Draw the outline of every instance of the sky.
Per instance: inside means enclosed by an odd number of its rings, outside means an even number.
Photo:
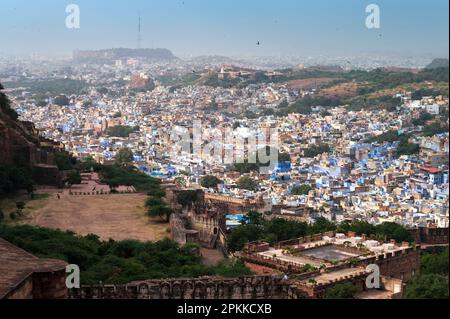
[[[312,56],[316,55],[345,56],[376,52],[392,53],[408,56],[431,55],[435,57],[449,57],[449,0],[443,0],[67,0],[0,0],[0,27],[1,33],[0,54],[21,55],[34,53],[50,55],[66,55],[77,49],[101,49],[123,47],[136,48],[138,41],[138,17],[142,20],[141,47],[170,49],[176,55],[182,57],[205,55],[240,56]],[[380,7],[380,29],[367,29],[366,24],[366,6],[373,3]],[[70,29],[66,28],[66,7],[70,4],[77,4],[80,9],[80,29]]]

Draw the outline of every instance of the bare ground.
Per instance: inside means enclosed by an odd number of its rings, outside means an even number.
[[[225,259],[225,257],[222,252],[216,249],[213,249],[201,248],[200,251],[202,258],[202,262],[207,266],[215,266]]]
[[[69,230],[81,235],[95,234],[104,240],[123,240],[130,239],[144,241],[156,241],[164,238],[168,236],[167,228],[169,227],[167,223],[163,223],[158,217],[153,219],[146,216],[144,204],[146,197],[144,194],[124,194],[89,196],[71,196],[67,192],[59,193],[61,199],[58,199],[56,193],[52,193],[45,206],[29,214],[23,222],[37,226],[65,230]]]

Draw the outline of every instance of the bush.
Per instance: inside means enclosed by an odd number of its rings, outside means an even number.
[[[105,166],[107,165],[101,165],[97,167],[97,170],[101,176],[102,182],[109,185],[112,183],[117,186],[121,185],[132,186],[139,192],[143,192],[151,194],[155,192],[159,195],[161,194],[160,180],[151,177],[139,171],[133,166],[122,167],[117,165]]]
[[[304,156],[308,158],[312,158],[315,157],[324,153],[328,153],[330,152],[330,148],[329,145],[325,144],[321,144],[317,145],[313,145],[308,148],[304,150]]]
[[[214,176],[209,175],[201,178],[201,186],[205,188],[217,188],[217,185],[222,183],[222,181],[216,177]]]
[[[308,185],[302,185],[300,186],[296,186],[292,188],[291,193],[293,195],[308,195],[308,193],[313,189]]]
[[[54,100],[54,104],[58,105],[59,106],[65,106],[69,105],[70,101],[67,96],[63,95],[58,95]]]
[[[350,283],[344,283],[342,284],[338,284],[333,287],[328,289],[325,294],[325,299],[354,299],[354,296],[359,292],[358,288],[354,285]]]
[[[409,299],[448,299],[449,297],[448,289],[449,285],[448,276],[444,276],[436,274],[424,274],[416,277],[409,281],[406,287],[405,297]]]
[[[424,253],[421,258],[421,274],[433,274],[448,275],[449,271],[449,248],[447,247],[440,253]]]
[[[139,131],[139,126],[133,126],[135,127],[118,125],[113,127],[108,128],[106,132],[107,134],[108,135],[114,137],[120,137],[124,138],[129,137],[130,134],[135,132]]]
[[[22,201],[18,202],[16,202],[16,208],[19,210],[23,210],[25,208],[26,204]]]
[[[76,159],[69,154],[64,152],[60,152],[62,153],[56,153],[55,156],[55,162],[58,169],[62,171],[69,170],[73,169],[73,167],[76,163]]]
[[[117,153],[115,157],[115,161],[117,165],[122,166],[126,166],[133,162],[133,153],[131,149],[127,148],[121,148]]]
[[[67,179],[67,181],[69,185],[76,185],[81,184],[82,180],[82,178],[79,172],[77,171],[72,171],[68,174]]]
[[[28,167],[17,165],[0,165],[0,197],[18,192],[20,190],[30,190],[33,186],[33,182],[31,176],[31,171]]]
[[[177,202],[184,207],[191,205],[200,201],[201,199],[201,195],[198,191],[194,190],[184,190],[177,193]]]
[[[236,184],[239,189],[242,189],[251,191],[255,191],[258,186],[258,182],[253,179],[249,177],[244,176],[239,179]]]
[[[202,264],[200,257],[194,252],[198,250],[191,246],[181,247],[175,242],[167,239],[157,242],[141,242],[129,240],[125,241],[100,241],[96,235],[78,236],[73,233],[34,227],[26,225],[13,227],[1,224],[0,229],[0,237],[5,239],[35,255],[44,258],[56,258],[78,265],[82,271],[82,284],[95,284],[101,281],[107,284],[123,284],[138,280],[169,278],[212,276],[216,275],[236,277],[250,274],[249,270],[239,262],[235,263],[224,262],[214,267],[208,267]]]

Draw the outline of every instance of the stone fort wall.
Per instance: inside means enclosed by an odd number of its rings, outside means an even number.
[[[226,278],[211,277],[192,279],[179,279],[153,280],[131,283],[124,285],[109,285],[85,286],[80,289],[74,289],[70,291],[69,298],[74,299],[286,299],[293,298],[295,299],[307,297],[304,293],[294,288],[289,281],[283,279],[279,276],[250,276],[252,277]]]

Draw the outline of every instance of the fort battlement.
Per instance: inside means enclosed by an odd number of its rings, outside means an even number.
[[[326,236],[330,237],[334,237],[336,233],[337,232],[331,231],[330,232],[326,232],[314,235],[301,237],[299,238],[283,241],[281,241],[275,244],[275,248],[280,249],[292,246],[300,245],[304,243],[308,243],[322,240],[322,238]]]
[[[249,276],[251,277],[228,278],[213,277],[169,279],[165,280],[151,280],[131,283],[124,285],[105,285],[83,286],[79,289],[72,289],[70,292],[70,298],[75,299],[284,299],[292,297],[299,298],[301,292],[292,292],[290,288],[291,282],[285,280],[280,276]]]
[[[201,215],[189,214],[188,216],[193,224],[201,225],[205,227],[219,227],[219,222],[217,218],[213,218],[206,215]]]
[[[351,283],[357,286],[362,290],[366,289],[365,288],[364,283],[367,277],[368,273],[365,269],[360,268],[351,273],[344,275],[339,275],[325,280],[317,276],[317,281],[313,278],[307,281],[296,281],[295,283],[296,289],[303,292],[308,295],[309,298],[322,298],[325,294],[328,289],[333,287],[337,284],[342,283]]]
[[[243,261],[251,263],[268,267],[279,271],[284,272],[299,274],[305,274],[312,275],[320,273],[320,270],[312,271],[308,271],[302,266],[296,263],[288,261],[282,260],[264,255],[255,254],[251,254],[243,252],[240,252],[237,257]]]

